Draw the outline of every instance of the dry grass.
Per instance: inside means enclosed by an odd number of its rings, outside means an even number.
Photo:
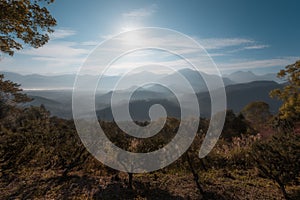
[[[191,174],[183,171],[175,173],[174,171],[159,171],[147,174],[138,174],[134,175],[133,190],[127,189],[127,173],[118,173],[118,175],[96,175],[80,172],[73,172],[67,177],[61,177],[62,172],[49,170],[47,171],[31,171],[27,169],[15,176],[12,181],[8,182],[4,177],[1,177],[0,187],[1,193],[1,199],[203,199],[196,187]],[[276,184],[269,180],[259,177],[255,170],[242,171],[240,170],[230,171],[222,170],[211,170],[199,173],[201,183],[206,194],[204,199],[283,199],[280,191]],[[293,195],[295,199],[299,198],[300,187],[293,186],[288,188],[289,193]]]

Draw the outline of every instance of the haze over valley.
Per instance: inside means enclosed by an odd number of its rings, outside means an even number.
[[[110,106],[112,93],[118,93],[118,100],[119,106],[123,105],[124,101],[133,88],[138,87],[131,97],[130,104],[130,111],[134,120],[139,121],[145,121],[149,120],[149,106],[156,104],[160,104],[164,106],[169,117],[180,117],[180,108],[175,95],[168,89],[157,84],[152,84],[139,87],[138,86],[143,84],[144,77],[150,77],[154,82],[158,82],[168,86],[176,83],[176,78],[175,74],[156,74],[151,72],[143,71],[138,73],[130,74],[129,81],[122,85],[119,90],[114,91],[115,84],[122,76],[104,76],[98,84],[95,100],[98,119],[112,121],[113,119]],[[23,105],[28,106],[32,105],[37,106],[42,104],[50,111],[52,115],[68,119],[72,118],[72,90],[76,75],[72,74],[70,75],[48,76],[35,74],[29,75],[22,75],[10,72],[2,72],[6,78],[20,84],[26,94],[33,98],[33,101]],[[269,97],[269,93],[272,89],[283,87],[284,83],[282,79],[277,78],[276,74],[257,75],[249,71],[239,71],[222,76],[227,96],[227,107],[237,113],[245,106],[249,103],[255,101],[266,101],[270,106],[271,113],[276,113],[280,105],[280,101]],[[201,113],[201,117],[210,117],[210,98],[206,84],[204,79],[214,80],[217,75],[211,75],[189,69],[181,69],[178,72],[189,81],[197,95]],[[93,75],[85,75],[87,91],[97,80],[99,76]],[[184,99],[188,102],[190,94],[186,94],[184,86],[177,85],[174,87],[179,88]],[[212,89],[218,89],[217,87]]]

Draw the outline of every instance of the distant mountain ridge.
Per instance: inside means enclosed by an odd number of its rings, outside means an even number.
[[[284,84],[280,84],[273,81],[254,81],[254,82],[230,85],[226,86],[225,89],[227,97],[227,108],[233,110],[237,113],[241,111],[241,109],[249,103],[255,101],[264,101],[270,105],[270,111],[275,114],[282,103],[275,99],[270,98],[269,93],[272,89],[281,88],[285,85]],[[166,92],[164,93],[156,92],[152,90],[147,90],[147,88],[139,88],[133,95],[130,102],[130,111],[133,118],[138,121],[150,120],[148,115],[150,106],[156,104],[162,104],[167,109],[168,116],[175,117],[180,117],[180,107],[173,94]],[[65,118],[72,118],[72,112],[71,104],[72,98],[72,91],[25,91],[29,96],[34,98],[34,101],[26,104],[26,106],[44,104],[47,109],[54,115]],[[113,92],[107,92],[109,93],[96,95],[95,103],[96,111],[98,118],[102,120],[113,120],[110,104],[110,99]],[[206,117],[210,116],[210,97],[208,91],[196,93],[200,107],[201,117]],[[186,108],[190,110],[189,105],[190,96],[187,93],[184,97]],[[118,106],[124,106],[124,102],[121,97]],[[123,90],[118,92],[125,95],[130,91]]]
[[[210,97],[204,80],[209,79],[212,83],[220,77],[188,69],[180,69],[177,75],[175,73],[167,74],[157,74],[144,71],[134,74],[129,75],[129,81],[124,83],[116,92],[118,95],[118,102],[119,106],[124,106],[124,102],[131,90],[137,88],[131,97],[130,104],[130,108],[132,111],[132,115],[135,120],[148,120],[149,107],[154,104],[163,104],[166,108],[169,115],[173,117],[180,117],[180,109],[176,97],[167,87],[176,85],[180,90],[180,95],[184,96],[185,105],[190,105],[189,101],[190,97],[186,92],[185,86],[178,83],[178,74],[187,79],[194,90],[197,96],[200,107],[201,115],[205,117],[210,116]],[[22,84],[20,88],[25,88],[25,92],[35,100],[24,105],[25,106],[44,104],[46,108],[50,110],[53,115],[65,118],[72,118],[72,89],[75,75],[42,76],[37,74],[27,75],[22,75],[10,72],[0,72],[4,74],[6,79]],[[269,98],[269,93],[272,89],[283,87],[284,84],[279,84],[275,74],[257,75],[251,72],[243,72],[239,71],[222,77],[224,83],[227,96],[227,101],[228,109],[232,109],[237,113],[247,104],[254,101],[266,101],[270,106],[271,112],[276,112],[280,105],[279,100]],[[100,85],[103,91],[96,93],[95,104],[98,117],[104,120],[112,120],[110,104],[113,86],[122,76],[105,76],[100,80]],[[84,75],[83,79],[86,83],[87,87],[99,79],[97,75]],[[142,85],[145,78],[150,79],[154,82],[164,83],[165,87],[158,84]],[[216,90],[219,87],[215,85],[211,87]],[[189,110],[194,109],[187,106]],[[141,88],[136,86],[143,85]],[[48,90],[54,88],[57,90]],[[29,90],[31,89],[40,89],[38,90]]]
[[[48,76],[36,74],[25,75],[21,75],[17,73],[9,72],[0,72],[0,74],[4,74],[4,76],[6,80],[10,80],[19,84],[21,84],[21,88],[25,89],[26,90],[47,90],[45,89],[57,90],[64,89],[64,90],[68,89],[72,89],[73,87],[76,76],[75,74],[68,74],[62,75]],[[118,76],[104,76],[103,79],[101,87],[103,87],[103,89],[110,90],[114,84],[119,78]],[[83,81],[86,82],[87,87],[90,87],[90,85],[96,83],[98,80],[98,76],[90,75],[83,75]]]
[[[236,83],[244,83],[256,81],[274,81],[279,83],[283,81],[282,80],[278,78],[276,73],[270,73],[262,75],[257,75],[250,71],[238,71],[233,73],[232,73],[228,75],[223,75],[223,77],[225,77]]]
[[[21,88],[28,90],[37,89],[41,90],[50,89],[54,89],[58,90],[63,89],[72,89],[73,87],[76,76],[75,74],[70,74],[50,76],[40,75],[39,74],[23,75],[17,73],[11,72],[0,72],[0,74],[4,74],[6,80],[10,80],[19,84],[21,84]],[[130,74],[127,82],[123,83],[119,89],[124,90],[134,86],[138,86],[142,85],[145,78],[146,77],[156,82],[161,82],[167,85],[172,85],[177,84],[178,80],[177,76],[175,74],[176,72],[169,74],[157,74],[147,71],[143,71],[135,74]],[[264,80],[280,82],[280,79],[277,78],[275,74],[256,75],[253,73],[248,71],[248,72],[239,71],[231,74],[222,76],[223,81],[225,86],[240,83],[244,83],[248,82]],[[200,72],[190,69],[187,68],[179,70],[177,72],[187,79],[193,88],[197,92],[206,91],[207,89],[204,79],[209,79],[213,83],[218,78],[217,75],[213,75],[202,72]],[[121,77],[122,76],[103,76],[99,83],[98,88],[103,91],[109,91],[114,89],[114,86]],[[98,81],[99,77],[95,75],[83,75],[82,79],[88,89],[92,87]],[[212,89],[216,89],[217,86],[212,85]],[[184,86],[180,90],[185,91]],[[182,86],[178,83],[179,88]]]

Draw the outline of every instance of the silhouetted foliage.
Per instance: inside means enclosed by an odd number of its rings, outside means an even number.
[[[251,126],[249,124],[245,119],[243,115],[239,114],[237,117],[236,114],[231,110],[227,110],[226,114],[225,123],[223,128],[221,137],[227,140],[231,140],[234,137],[238,137],[242,135],[243,134],[251,134],[255,133]]]

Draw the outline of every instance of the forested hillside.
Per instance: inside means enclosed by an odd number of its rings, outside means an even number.
[[[281,108],[278,116],[271,114],[268,104],[261,102],[254,102],[245,107],[241,113],[237,115],[231,110],[227,111],[225,126],[220,139],[210,154],[203,159],[198,159],[198,152],[210,120],[201,118],[196,137],[191,147],[180,159],[166,168],[147,174],[128,174],[116,171],[105,166],[90,155],[81,142],[77,134],[73,121],[52,117],[43,105],[25,108],[17,105],[33,100],[22,93],[18,85],[4,80],[2,75],[0,81],[1,97],[0,145],[1,160],[0,164],[1,170],[1,195],[4,199],[27,198],[82,198],[105,199],[157,199],[200,199],[282,199],[287,198],[298,199],[300,195],[298,186],[299,178],[300,140],[299,136],[295,131],[299,125],[297,115],[284,114],[285,110]],[[146,139],[137,139],[127,135],[113,122],[99,121],[101,126],[111,141],[118,146],[131,152],[147,152],[155,150],[165,145],[173,138],[180,123],[177,118],[169,118],[161,131],[153,137]],[[291,82],[289,89],[294,86],[299,87]],[[281,94],[279,89],[274,95]],[[145,123],[138,122],[143,127]],[[295,96],[300,95],[296,91]],[[292,112],[297,113],[298,109]]]

